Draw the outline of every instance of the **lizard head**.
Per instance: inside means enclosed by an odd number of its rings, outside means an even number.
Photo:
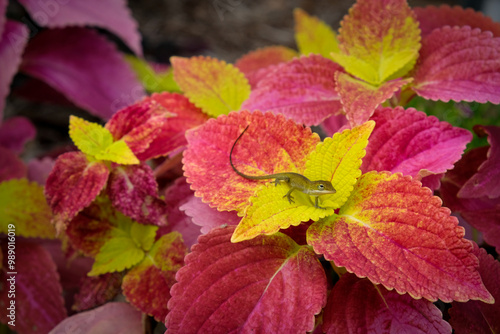
[[[312,181],[311,184],[311,188],[308,193],[311,195],[318,195],[316,196],[327,194],[332,194],[336,193],[336,191],[330,181]]]

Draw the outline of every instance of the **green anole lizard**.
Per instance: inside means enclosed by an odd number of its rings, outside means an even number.
[[[288,199],[289,203],[294,203],[293,198],[291,194],[294,190],[298,190],[304,193],[315,197],[315,208],[321,208],[318,204],[318,196],[326,194],[334,194],[336,191],[330,181],[312,181],[300,174],[292,172],[287,172],[272,174],[258,176],[248,175],[241,172],[234,166],[232,159],[233,150],[240,139],[247,130],[249,126],[247,126],[234,142],[230,152],[229,158],[232,169],[240,176],[247,179],[254,180],[274,179],[275,187],[282,181],[289,185],[290,189],[284,197]]]

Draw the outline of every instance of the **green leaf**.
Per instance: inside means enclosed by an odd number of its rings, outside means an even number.
[[[133,70],[136,74],[138,78],[142,83],[147,91],[151,93],[158,92],[158,93],[167,91],[168,92],[181,92],[180,88],[175,81],[173,77],[173,71],[171,67],[166,70],[162,72],[157,72],[149,65],[147,61],[136,57],[132,55],[126,55],[125,59],[131,66]]]
[[[122,271],[131,268],[141,262],[145,256],[145,252],[152,248],[158,227],[150,225],[145,225],[134,222],[124,216],[118,223],[117,227],[113,229],[111,238],[106,241],[99,251],[95,259],[92,269],[88,274],[90,276],[95,276],[110,272]]]
[[[16,236],[47,238],[51,239],[55,238],[55,229],[51,222],[52,214],[44,196],[43,187],[34,182],[30,182],[25,179],[14,179],[0,183],[0,233],[8,233],[10,229],[15,231]]]

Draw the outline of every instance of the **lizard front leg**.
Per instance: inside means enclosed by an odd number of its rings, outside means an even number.
[[[293,196],[292,198],[291,193],[297,188],[291,187],[289,191],[288,191],[286,195],[283,196],[283,198],[287,198],[290,204],[294,203]]]

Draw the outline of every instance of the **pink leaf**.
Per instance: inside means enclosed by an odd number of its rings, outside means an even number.
[[[186,215],[183,211],[180,210],[180,206],[189,201],[194,196],[194,192],[190,188],[189,184],[187,184],[185,177],[180,177],[165,191],[165,201],[167,204],[167,213],[168,225],[164,227],[160,227],[157,232],[157,237],[171,232],[176,231],[182,234],[184,242],[188,247],[190,247],[197,242],[197,239],[200,234],[200,230],[199,227],[192,223],[192,219]]]
[[[347,73],[337,72],[335,76],[337,84],[337,90],[341,98],[343,108],[351,127],[359,125],[369,120],[377,107],[382,103],[393,96],[395,92],[403,86],[411,81],[411,79],[397,79],[386,82],[377,87],[371,85],[358,79],[354,78]]]
[[[283,46],[272,46],[250,52],[245,55],[236,61],[235,66],[243,72],[247,78],[252,88],[255,88],[256,84],[271,72],[272,65],[276,65],[291,60],[299,54],[295,51]]]
[[[341,105],[334,78],[335,73],[343,70],[340,66],[330,60],[317,55],[311,55],[307,57],[303,56],[297,59],[275,66],[272,72],[260,81],[252,91],[250,97],[242,104],[242,109],[269,111],[282,114],[298,123],[309,125],[316,125],[329,116],[340,112]]]
[[[68,330],[77,329],[79,334],[98,334],[111,333],[118,334],[143,333],[142,313],[127,303],[117,302],[110,302],[100,307],[86,312],[82,312],[72,316],[64,320],[55,328],[51,332],[51,334],[67,334]]]
[[[500,103],[500,37],[494,38],[491,32],[483,32],[479,29],[472,29],[468,26],[460,28],[456,27],[452,28],[447,26],[435,30],[423,39],[419,62],[416,67],[415,79],[412,89],[419,95],[427,99],[447,101],[451,100],[458,101],[467,101]]]
[[[67,316],[62,295],[62,290],[55,264],[47,250],[38,244],[19,240],[15,240],[15,267],[7,266],[7,239],[2,242],[2,251],[4,255],[3,264],[4,270],[0,270],[0,280],[2,284],[0,288],[0,304],[3,310],[0,314],[0,321],[5,324],[14,319],[15,326],[8,326],[19,333],[47,333]],[[13,289],[16,297],[7,296]],[[7,310],[14,303],[14,311]],[[7,315],[14,314],[13,318]],[[12,272],[16,274],[8,274]]]
[[[500,23],[494,21],[489,17],[480,12],[475,11],[470,8],[463,8],[459,6],[450,7],[449,5],[441,5],[440,7],[430,6],[423,8],[417,7],[413,8],[419,22],[419,26],[423,37],[431,33],[434,29],[446,26],[469,26],[472,28],[479,28],[483,31],[491,31],[496,37],[500,37]]]
[[[11,81],[18,70],[19,65],[20,65],[23,52],[28,41],[29,32],[26,26],[18,22],[7,20],[4,26],[2,21],[4,20],[3,9],[6,6],[7,2],[0,4],[0,87],[0,124],[3,117],[3,111],[5,107],[5,99],[9,93]]]
[[[26,177],[27,173],[27,169],[23,161],[16,156],[12,151],[7,149],[0,146],[0,182],[1,182],[16,178],[21,178]]]
[[[0,125],[0,145],[13,151],[17,154],[21,154],[27,141],[34,139],[36,133],[36,129],[29,119],[20,116],[18,117],[13,117],[8,119],[1,124]]]
[[[328,334],[341,333],[379,333],[383,332],[392,333],[451,333],[451,326],[442,319],[442,314],[436,306],[424,299],[415,299],[407,295],[401,295],[393,291],[389,291],[381,286],[375,285],[366,279],[360,279],[349,273],[345,273],[335,285],[329,297],[323,316],[323,331]]]
[[[241,218],[237,216],[236,211],[224,212],[218,211],[207,204],[202,202],[200,198],[194,196],[179,208],[183,211],[191,218],[193,223],[201,227],[201,233],[206,234],[212,229],[224,225],[236,225],[240,222]]]
[[[167,155],[174,151],[184,147],[187,143],[185,136],[185,131],[191,128],[204,123],[208,118],[201,110],[195,106],[184,96],[179,94],[165,92],[160,94],[154,94],[133,105],[127,107],[116,113],[106,125],[106,129],[110,130],[116,140],[123,139],[138,158],[139,160],[144,161],[153,158]]]
[[[158,186],[152,170],[147,164],[144,163],[139,165],[117,166],[111,171],[107,190],[110,198],[114,206],[120,211],[126,215],[143,224],[166,225],[166,203],[158,197]]]
[[[110,118],[117,110],[138,100],[144,96],[144,90],[129,66],[114,45],[94,31],[83,28],[69,28],[42,31],[30,42],[25,52],[21,69],[22,71],[43,81],[62,93],[70,100],[78,106],[96,115],[106,119]]]
[[[453,127],[448,123],[439,121],[436,117],[429,116],[412,108],[406,110],[401,107],[393,108],[379,108],[371,118],[376,122],[376,126],[369,140],[362,166],[362,171],[384,171],[399,172],[420,179],[425,176],[443,173],[452,168],[455,162],[459,160],[467,144],[472,138],[471,133],[464,129]]]
[[[176,278],[178,282],[171,289],[172,298],[168,304],[170,311],[166,319],[167,333],[248,333],[252,332],[271,333],[298,333],[314,330],[314,315],[320,312],[326,301],[326,278],[323,269],[313,252],[306,247],[299,246],[288,237],[280,233],[234,244],[229,241],[235,227],[229,226],[221,229],[214,229],[210,233],[199,238],[199,242],[185,258],[186,265],[178,271]]]
[[[43,27],[54,28],[64,28],[70,26],[94,26],[106,29],[118,36],[138,55],[142,55],[141,39],[138,29],[137,23],[133,18],[125,0],[101,1],[97,0],[77,1],[48,1],[26,0],[18,1],[24,6],[34,21],[39,25]]]
[[[498,283],[500,280],[500,263],[491,256],[486,253],[485,249],[479,248],[476,246],[475,252],[479,259],[480,263],[479,271],[486,287],[492,294],[496,301],[496,304],[487,304],[477,301],[470,301],[466,303],[452,303],[452,307],[449,312],[451,317],[450,322],[454,329],[456,334],[477,333],[482,333],[487,334],[500,332],[500,319],[498,315],[500,314],[500,286]]]
[[[500,196],[500,184],[497,182],[500,178],[500,127],[492,126],[475,126],[474,129],[480,136],[488,135],[488,140],[490,144],[490,148],[487,155],[487,160],[480,165],[477,171],[462,187],[456,196],[463,198],[476,198],[485,196],[491,198],[496,198]]]
[[[455,168],[446,173],[441,185],[440,192],[444,202],[452,211],[459,212],[462,217],[472,226],[483,233],[484,239],[486,242],[495,247],[498,252],[500,252],[500,197],[492,199],[485,196],[478,198],[459,198],[457,194],[461,187],[476,173],[478,168],[486,159],[488,148],[487,146],[474,149],[466,153],[461,160],[456,163]]]
[[[40,159],[34,159],[30,160],[27,166],[28,172],[27,176],[30,181],[34,181],[44,186],[49,175],[55,164],[55,160],[49,157],[45,157]]]
[[[59,156],[54,167],[49,176],[45,188],[45,194],[48,202],[55,216],[56,228],[59,232],[65,228],[66,223],[74,217],[94,200],[103,188],[108,180],[109,170],[103,162],[89,162],[84,154],[80,152],[69,152]]]
[[[445,302],[455,301],[481,300],[492,303],[493,299],[491,295],[485,288],[477,271],[478,259],[472,252],[472,243],[464,238],[464,231],[455,217],[450,216],[450,209],[441,206],[443,202],[411,177],[398,174],[368,172],[359,178],[349,199],[336,216],[328,220],[316,222],[309,228],[307,235],[308,244],[313,246],[316,253],[323,254],[327,260],[334,261],[336,266],[345,268],[359,277],[366,277],[376,284],[382,284],[389,290],[395,289],[399,294],[408,293],[414,298],[425,298],[431,301],[441,300]]]

